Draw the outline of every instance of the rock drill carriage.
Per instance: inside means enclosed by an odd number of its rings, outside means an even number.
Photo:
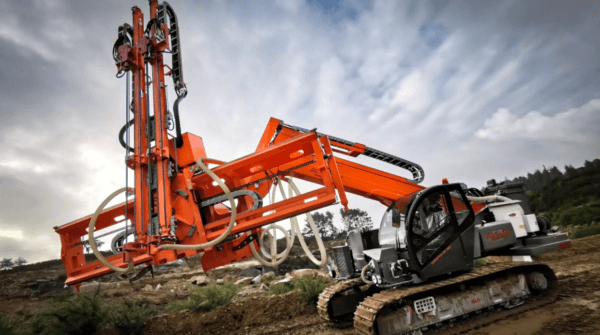
[[[132,23],[120,25],[113,52],[118,77],[125,77],[127,97],[125,123],[118,136],[126,152],[125,163],[134,173],[133,186],[127,185],[109,196],[94,214],[55,228],[61,239],[61,257],[67,272],[66,284],[78,288],[86,280],[114,272],[136,277],[133,273],[135,265],[159,265],[202,253],[201,263],[205,271],[251,257],[268,266],[275,266],[285,259],[296,235],[306,248],[297,224],[292,224],[291,235],[278,225],[264,226],[336,203],[348,208],[347,192],[375,200],[389,208],[379,229],[350,231],[346,246],[333,249],[339,283],[323,292],[318,303],[321,315],[341,326],[354,323],[358,331],[369,333],[391,334],[410,332],[447,321],[474,310],[500,306],[510,308],[525,302],[529,296],[550,293],[557,283],[552,271],[544,265],[506,265],[473,270],[473,260],[490,254],[531,255],[569,245],[566,237],[539,227],[539,218],[524,212],[517,202],[497,196],[487,197],[461,184],[444,184],[427,188],[421,186],[425,173],[418,164],[364,145],[270,119],[254,153],[229,162],[208,158],[201,137],[180,131],[179,104],[188,94],[183,75],[181,45],[177,17],[169,3],[150,0],[150,18],[146,23],[139,7],[132,7]],[[281,255],[261,253],[263,237],[275,229],[282,230],[289,244]],[[344,159],[342,155],[353,157],[362,155],[410,172],[412,180]],[[123,227],[111,244],[114,255],[105,258],[98,250],[94,232],[116,225]],[[275,186],[281,187],[282,182],[289,182],[290,192],[282,201],[265,204],[263,200]],[[320,185],[316,190],[301,194],[292,182],[292,177]],[[477,286],[478,290],[463,290],[461,295],[453,297],[443,288],[464,283]],[[98,260],[89,264],[85,260],[82,239],[85,235]],[[171,107],[167,102],[167,76],[172,78],[177,97]],[[108,202],[125,191],[126,202],[105,209]],[[312,259],[321,267],[326,263],[325,250],[320,242],[321,260]],[[468,300],[472,303],[468,306],[457,306]],[[164,62],[170,54],[170,66]]]

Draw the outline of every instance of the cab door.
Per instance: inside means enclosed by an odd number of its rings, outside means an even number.
[[[429,188],[416,195],[407,215],[407,250],[411,259],[411,266],[423,280],[443,274],[472,269],[473,263],[474,212],[462,189],[461,184],[446,184]]]

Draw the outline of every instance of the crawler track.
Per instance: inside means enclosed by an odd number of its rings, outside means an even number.
[[[337,284],[327,288],[320,294],[317,306],[319,315],[326,320],[334,323],[336,326],[344,328],[352,326],[352,321],[348,322],[345,320],[334,319],[330,313],[329,304],[335,296],[355,287],[367,286],[360,277],[355,279],[345,280],[338,283]]]
[[[518,263],[499,263],[476,269],[466,274],[453,278],[429,284],[403,289],[397,289],[385,290],[366,299],[359,305],[355,314],[354,322],[354,326],[356,330],[363,334],[371,335],[378,333],[375,324],[378,313],[385,307],[402,299],[406,299],[417,294],[435,290],[449,286],[462,283],[467,283],[474,280],[483,279],[485,277],[492,278],[508,272],[526,273],[540,268],[544,268],[551,272],[549,268],[542,264]],[[556,297],[556,284],[555,277],[551,284],[551,289],[542,297],[526,304],[518,308],[507,310],[487,316],[485,322],[488,323],[523,311],[524,310],[534,308],[546,303],[552,302]],[[478,322],[472,323],[465,323],[456,329],[443,329],[445,333],[451,333],[461,332],[479,326]]]
[[[542,306],[555,300],[557,296],[556,283],[553,272],[546,266],[542,264],[520,263],[498,263],[475,269],[468,273],[452,278],[419,286],[385,290],[368,297],[361,302],[356,310],[354,317],[354,329],[360,333],[369,335],[378,334],[377,325],[377,319],[383,309],[405,299],[410,299],[415,296],[428,295],[427,291],[438,291],[451,288],[451,286],[478,281],[488,281],[507,273],[524,274],[541,269],[552,274],[550,280],[550,289],[540,296],[529,295],[526,299],[526,303],[521,306],[510,309],[495,308],[492,313],[487,307],[484,312],[468,313],[458,318],[453,318],[450,322],[438,323],[427,328],[427,333],[445,334],[456,334],[509,317],[509,316]],[[325,290],[319,297],[318,310],[321,317],[334,323],[339,326],[349,326],[346,321],[333,318],[328,307],[332,299],[355,287],[366,286],[359,278],[341,282]],[[420,331],[422,327],[410,330]]]

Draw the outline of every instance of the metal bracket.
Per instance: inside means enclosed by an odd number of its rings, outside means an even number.
[[[187,237],[192,237],[192,236],[196,229],[196,225],[191,225],[191,226],[187,234]]]
[[[139,271],[138,273],[133,276],[134,277],[129,278],[129,282],[132,283],[140,279],[147,273],[150,272],[152,277],[153,278],[154,278],[153,267],[152,265],[148,265],[148,266]]]
[[[241,243],[236,246],[232,247],[232,251],[236,251],[241,249],[243,248],[255,240],[256,240],[259,238],[258,233],[256,233],[254,234],[248,235]]]

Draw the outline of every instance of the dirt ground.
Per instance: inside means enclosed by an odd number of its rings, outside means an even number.
[[[529,335],[556,334],[600,334],[600,261],[600,235],[572,241],[572,247],[541,256],[538,261],[549,264],[556,273],[559,280],[559,296],[555,302],[469,331],[463,334],[474,335],[524,334]],[[352,329],[338,329],[319,317],[315,307],[302,301],[298,292],[292,292],[282,296],[267,296],[263,293],[237,297],[228,305],[219,307],[209,312],[196,312],[186,311],[159,315],[148,321],[144,334],[158,335],[167,334],[297,334],[315,335],[320,334],[354,334]],[[175,290],[159,297],[156,292],[145,292],[142,288],[146,285],[157,285],[168,286],[170,282],[180,284],[176,280],[187,280],[195,273],[185,273],[181,273],[165,275],[161,277],[144,279],[133,288],[115,288],[113,282],[105,291],[111,302],[144,298],[149,304],[162,305],[172,299],[181,299],[185,297],[185,293]],[[31,297],[17,291],[19,287],[24,289],[32,279],[16,279],[8,275],[0,277],[10,287],[14,287],[10,292],[0,286],[0,312],[11,314],[22,314],[40,309],[45,306],[44,298],[52,293]],[[106,329],[100,334],[107,335],[118,334],[113,330]],[[49,269],[54,276],[60,271]],[[227,271],[223,271],[216,276],[224,275]],[[38,272],[37,277],[43,277]]]

